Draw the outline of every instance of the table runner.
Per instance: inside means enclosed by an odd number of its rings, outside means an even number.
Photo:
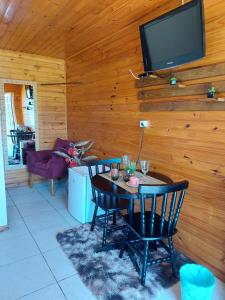
[[[124,189],[133,194],[138,192],[138,188],[134,187],[129,187],[123,179],[123,175],[121,171],[120,174],[121,172],[119,179],[115,181],[112,180],[110,172],[108,173],[99,174],[99,175],[108,180],[114,183]],[[150,176],[145,176],[141,173],[136,171],[134,175],[135,177],[139,178],[140,184],[153,184],[151,185],[158,184],[166,184],[166,183],[160,180]]]

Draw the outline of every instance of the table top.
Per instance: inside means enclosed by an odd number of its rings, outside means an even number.
[[[100,175],[94,175],[92,179],[92,183],[96,190],[100,192],[102,192],[103,191],[109,195],[114,196],[121,198],[125,198],[129,199],[132,198],[130,197],[137,198],[137,191],[136,193],[132,193],[113,182],[105,178]],[[162,174],[155,172],[151,172],[151,171],[147,173],[147,175],[155,178],[169,184],[174,182],[168,177]]]

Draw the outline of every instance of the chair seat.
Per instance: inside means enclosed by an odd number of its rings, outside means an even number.
[[[153,235],[150,234],[150,213],[152,212],[148,211],[150,212],[145,212],[145,233],[142,234],[141,227],[141,213],[139,212],[134,213],[133,216],[133,222],[132,226],[130,225],[139,235],[145,239],[154,239],[152,240],[162,239],[163,237],[168,238],[168,222],[166,221],[164,222],[164,226],[163,231],[161,236],[160,233],[160,229],[161,217],[157,214],[155,214],[155,223]],[[129,215],[124,215],[125,220],[129,225]],[[175,230],[174,235],[176,232]]]
[[[108,210],[120,210],[127,209],[129,205],[129,200],[125,199],[117,199],[107,196],[102,196],[104,195],[97,197],[96,196],[96,200],[94,199],[93,198],[93,202],[98,205],[101,209],[105,211]]]

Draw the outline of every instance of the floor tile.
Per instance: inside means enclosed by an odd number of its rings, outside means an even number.
[[[28,186],[21,186],[17,187],[7,188],[7,190],[11,197],[12,195],[12,197],[15,196],[22,195],[27,194],[25,195],[30,194],[34,192],[34,190]]]
[[[50,183],[46,184],[40,185],[35,186],[35,189],[45,197],[50,199],[58,196],[61,197],[66,189],[65,188],[65,183],[63,180],[60,184],[56,182],[55,185],[55,196],[52,196],[50,192]]]
[[[25,300],[64,300],[66,299],[63,294],[61,290],[57,284],[53,284],[33,293],[18,299]]]
[[[18,261],[23,259],[29,257],[39,254],[40,252],[36,244],[30,234],[28,234],[18,237],[13,238],[15,239],[10,239],[2,241],[0,241],[0,267],[4,265]]]
[[[0,233],[0,243],[3,241],[11,239],[15,239],[15,238],[29,233],[28,229],[27,228],[22,219],[18,221],[12,220],[9,219],[8,225],[9,229],[4,231]]]
[[[57,226],[59,229],[65,227],[66,225],[70,225],[65,221],[62,216],[60,216],[57,212],[52,210],[50,213],[47,211],[43,212],[40,214],[36,214],[31,216],[25,217],[24,216],[24,220],[28,227],[31,232],[40,231],[38,230],[46,229],[50,227]]]
[[[61,248],[56,248],[56,249],[48,251],[43,254],[50,268],[54,275],[57,280],[58,281],[70,276],[74,275],[76,272],[76,271],[73,265],[66,255],[64,253]]]
[[[216,279],[216,283],[214,292],[212,300],[224,300],[225,298],[225,282],[220,281],[222,280]]]
[[[74,276],[67,278],[59,282],[60,285],[67,299],[68,300],[82,300],[86,299],[91,300],[97,300],[97,299],[91,292],[83,283],[80,278],[79,275],[74,275]]]
[[[64,226],[58,225],[52,226],[46,229],[40,230],[32,233],[33,236],[38,246],[43,252],[60,247],[60,246],[56,239],[56,236],[58,232],[62,232],[67,229],[69,229],[72,227],[68,224],[64,224]]]
[[[14,202],[12,201],[10,196],[6,190],[6,201],[7,207],[12,206],[14,206]]]
[[[15,204],[27,203],[32,202],[30,203],[39,202],[46,201],[46,200],[39,192],[35,191],[32,193],[25,194],[27,193],[21,194],[20,193],[17,195],[11,196],[12,199]]]
[[[24,217],[30,216],[35,214],[39,214],[46,211],[55,211],[53,210],[55,209],[51,207],[47,201],[33,201],[35,202],[30,201],[25,203],[20,203],[16,204],[17,207],[21,215]],[[52,212],[48,212],[50,213]]]
[[[61,209],[63,210],[58,210],[58,213],[73,227],[77,227],[83,225],[71,215],[67,209]]]
[[[59,196],[52,197],[51,195],[51,199],[49,196],[47,200],[49,204],[57,210],[66,209],[67,209],[67,198],[57,197]]]
[[[22,218],[18,210],[15,206],[9,206],[7,209],[8,223],[12,224],[13,223],[20,221],[22,221]]]
[[[18,298],[38,290],[56,282],[46,263],[41,255],[37,255],[23,260],[13,264],[10,264],[0,268],[0,280],[1,284],[0,293],[0,300],[14,300]]]

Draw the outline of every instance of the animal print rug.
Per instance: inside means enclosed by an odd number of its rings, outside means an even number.
[[[139,276],[126,252],[121,260],[119,257],[119,250],[112,250],[105,252],[94,253],[101,244],[102,236],[102,228],[97,224],[93,232],[90,231],[90,224],[85,224],[79,227],[71,229],[57,234],[57,239],[63,250],[71,261],[86,286],[90,289],[97,299],[102,300],[140,300],[153,299],[153,296],[159,296],[163,289],[167,289],[179,281],[172,276],[171,264],[166,263],[148,267],[145,288],[141,285]],[[176,264],[178,270],[183,264],[192,262],[189,259],[180,253],[176,252]],[[118,231],[112,234],[111,240],[117,241],[122,238],[122,233]],[[158,248],[157,252],[153,253],[154,257],[164,253],[164,248]]]

